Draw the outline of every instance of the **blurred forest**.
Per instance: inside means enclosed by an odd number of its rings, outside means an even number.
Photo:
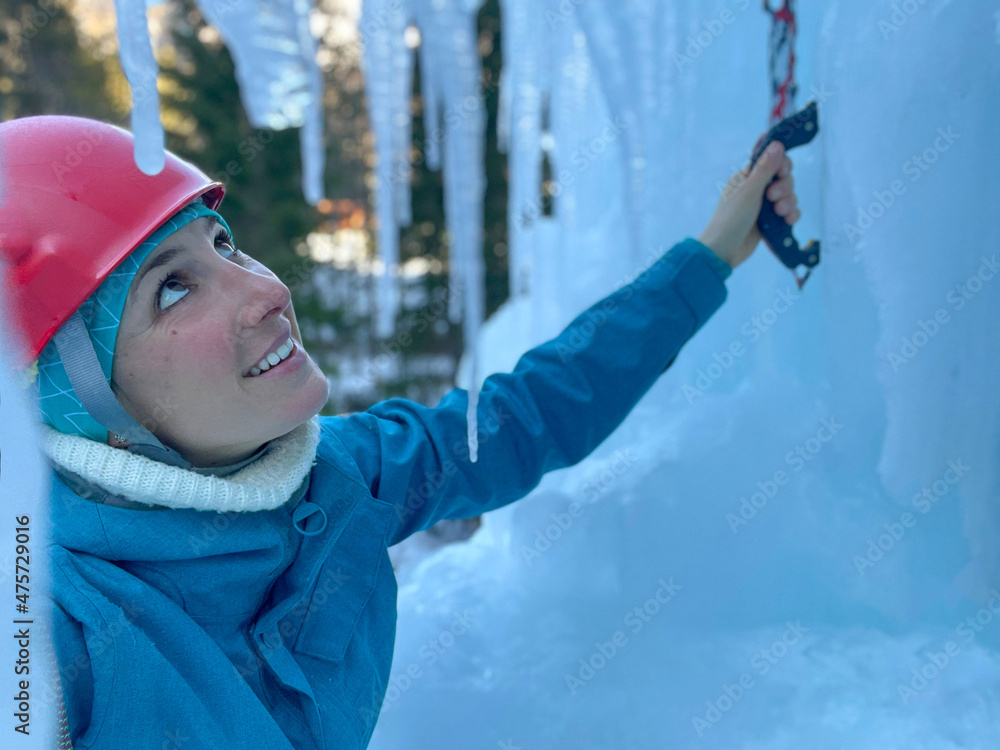
[[[387,397],[402,396],[433,406],[451,387],[463,345],[461,327],[447,320],[448,243],[444,220],[441,173],[426,170],[418,56],[413,84],[413,224],[400,232],[400,263],[406,270],[402,303],[393,340],[375,339],[373,302],[377,284],[371,194],[373,157],[357,37],[343,33],[346,13],[337,0],[316,0],[326,30],[318,38],[320,66],[325,80],[326,198],[313,208],[302,197],[298,131],[257,130],[249,125],[242,107],[230,55],[216,31],[206,25],[192,0],[168,0],[149,9],[150,27],[160,71],[158,86],[167,148],[228,185],[222,210],[241,248],[272,269],[292,290],[296,313],[307,348],[331,380],[331,397],[323,413],[330,415],[362,410]],[[5,0],[0,6],[0,120],[46,113],[85,116],[129,128],[130,92],[118,61],[113,6],[110,0]],[[488,0],[479,14],[482,83],[488,114],[483,250],[487,273],[486,314],[490,315],[507,297],[506,157],[496,151],[496,121],[501,60],[499,1]]]

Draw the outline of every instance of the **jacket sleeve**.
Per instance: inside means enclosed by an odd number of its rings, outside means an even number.
[[[726,300],[725,281],[732,269],[700,242],[689,238],[671,248],[631,281],[578,315],[557,337],[523,354],[512,373],[491,374],[482,385],[477,409],[479,450],[476,463],[470,461],[467,441],[467,390],[455,387],[433,409],[399,397],[384,401],[359,414],[324,418],[356,462],[373,496],[395,506],[395,523],[390,532],[390,546],[442,519],[466,518],[499,508],[528,494],[548,471],[576,464],[603,442],[618,426],[657,379],[671,365],[682,347]]]

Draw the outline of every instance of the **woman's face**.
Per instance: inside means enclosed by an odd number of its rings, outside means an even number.
[[[227,465],[252,455],[263,443],[288,432],[318,413],[327,401],[329,385],[324,375],[302,347],[293,320],[290,291],[268,268],[235,250],[225,229],[214,217],[199,217],[165,239],[145,260],[132,281],[117,336],[112,374],[113,388],[124,408],[162,441],[198,467]],[[255,377],[250,372],[260,361],[285,344],[291,335],[295,345],[288,359]]]

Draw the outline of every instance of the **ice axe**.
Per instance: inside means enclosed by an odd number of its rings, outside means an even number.
[[[804,248],[800,248],[792,233],[792,227],[775,212],[775,203],[765,195],[757,223],[757,227],[767,245],[785,266],[792,270],[800,289],[820,259],[820,241],[811,239]],[[778,122],[758,140],[753,150],[748,173],[771,142],[779,140],[787,151],[810,142],[818,131],[818,114],[816,101],[812,101],[798,112]],[[800,278],[795,271],[800,266],[806,266],[805,275]],[[771,182],[778,179],[777,174]]]

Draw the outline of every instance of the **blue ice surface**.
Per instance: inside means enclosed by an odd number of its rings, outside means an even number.
[[[998,490],[1000,282],[994,269],[1000,234],[995,218],[1000,192],[1000,19],[996,3],[834,1],[798,4],[797,107],[818,101],[821,132],[811,144],[791,152],[802,217],[795,237],[822,239],[822,262],[799,293],[790,274],[763,245],[727,282],[730,297],[614,434],[581,464],[549,475],[529,497],[487,516],[476,536],[400,569],[399,620],[392,677],[371,746],[375,750],[498,748],[555,749],[939,750],[996,748],[1000,731],[1000,497]],[[512,224],[511,261],[530,270],[528,288],[488,320],[478,341],[483,373],[511,370],[521,352],[557,334],[577,313],[635,275],[646,256],[702,231],[727,176],[745,166],[751,146],[768,124],[767,18],[757,3],[649,0],[626,3],[504,1],[505,87],[512,217],[532,210],[543,140],[562,190],[553,216]],[[575,500],[586,510],[564,529],[558,522]],[[542,132],[537,102],[550,101],[551,131]]]

